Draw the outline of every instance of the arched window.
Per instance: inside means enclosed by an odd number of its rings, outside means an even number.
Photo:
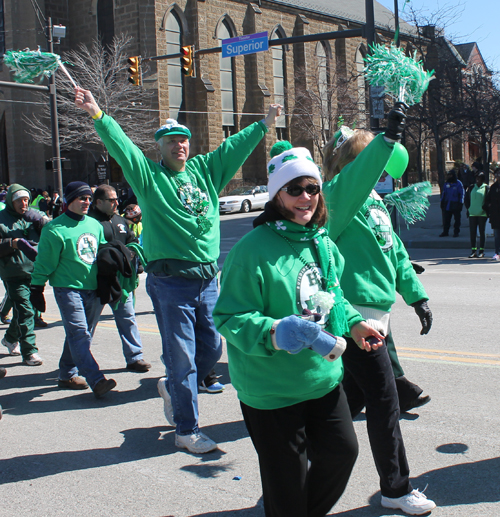
[[[285,108],[283,112],[286,112],[285,98],[286,78],[286,62],[285,45],[280,46],[275,46],[271,47],[272,54],[273,74],[274,103],[279,103]],[[288,133],[285,114],[284,114],[277,118],[275,126],[276,128],[276,135],[278,140],[288,140]],[[271,35],[271,39],[280,39],[286,37],[283,31],[277,28]]]
[[[331,104],[331,94],[330,67],[330,53],[325,42],[321,41],[316,44],[317,70],[317,79],[318,95],[320,106],[321,127],[324,132],[325,142],[329,140],[330,123],[330,119],[332,115]]]
[[[181,123],[186,123],[186,113],[179,113],[184,101],[183,75],[182,76],[180,59],[170,59],[167,61],[168,83],[168,101],[169,117],[177,120]],[[174,54],[179,53],[182,40],[181,24],[176,13],[172,9],[166,18],[164,26],[167,46],[167,54]]]
[[[220,57],[220,83],[221,99],[222,121],[223,130],[225,139],[236,132],[235,125],[235,114],[234,75],[234,58],[228,57],[223,58],[221,52]],[[221,46],[222,40],[231,38],[236,36],[231,33],[229,24],[224,20],[220,24],[217,31],[217,37]]]
[[[97,27],[98,37],[102,42],[104,48],[111,44],[115,34],[114,25],[114,0],[98,0],[97,7]]]

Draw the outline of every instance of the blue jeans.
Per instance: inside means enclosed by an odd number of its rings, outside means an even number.
[[[110,304],[115,320],[116,325],[122,342],[123,353],[127,363],[130,364],[143,359],[142,344],[135,316],[133,293],[130,293],[125,303],[119,303],[116,309]]]
[[[198,386],[214,366],[221,356],[222,352],[221,338],[215,328],[212,316],[213,310],[218,297],[217,280],[188,279],[166,275],[160,272],[148,274],[146,285],[147,291],[152,300],[162,340],[163,361],[165,365],[168,378],[167,388],[171,396],[177,435],[188,435],[198,430]]]
[[[95,291],[85,290],[79,290],[68,288],[54,287],[54,295],[59,308],[66,335],[63,350],[59,364],[59,380],[68,380],[80,373],[86,380],[92,389],[104,377],[90,350],[93,335],[103,308],[97,296]]]

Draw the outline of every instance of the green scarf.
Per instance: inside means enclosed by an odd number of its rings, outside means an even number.
[[[305,259],[301,257],[300,253],[294,245],[294,242],[299,242],[312,241],[323,276],[321,278],[322,291],[333,295],[333,306],[330,310],[328,322],[326,330],[337,336],[341,336],[349,332],[345,310],[343,293],[335,273],[334,267],[333,256],[330,247],[327,230],[323,227],[319,228],[316,226],[308,227],[286,220],[277,220],[270,222],[265,222],[267,226],[286,241],[295,252],[299,260],[309,267]]]

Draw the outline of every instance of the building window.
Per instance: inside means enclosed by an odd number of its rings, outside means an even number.
[[[220,53],[220,82],[221,100],[222,122],[224,137],[225,138],[236,132],[235,121],[235,114],[234,75],[234,58],[226,57],[224,59]],[[222,45],[222,40],[234,37],[226,21],[223,21],[220,25],[217,32],[217,36],[219,40],[219,44]]]
[[[175,119],[184,124],[186,123],[186,115],[183,111],[184,95],[183,78],[180,59],[169,59],[167,62],[168,84],[168,97],[169,117]],[[171,11],[166,19],[165,26],[165,31],[167,47],[167,54],[175,54],[180,52],[182,37],[180,20],[175,12]]]
[[[115,34],[114,25],[114,0],[98,0],[97,9],[97,27],[98,37],[101,41],[104,48],[111,45]]]
[[[0,0],[0,56],[3,56],[5,53],[5,36],[4,15],[4,2]]]
[[[330,70],[330,64],[329,53],[325,43],[321,41],[317,43],[316,47],[317,67],[317,79],[318,97],[320,105],[321,128],[325,139],[324,144],[329,140],[330,128],[330,119],[332,115],[331,104]]]
[[[285,90],[286,86],[285,81],[286,73],[285,50],[285,45],[281,46],[275,46],[271,47],[272,56],[274,99],[274,103],[279,103],[284,107],[283,114],[277,118],[275,125],[276,129],[276,136],[278,140],[288,140],[288,129],[286,123],[286,118],[284,114],[286,110],[285,101]],[[275,30],[270,39],[278,39],[286,37],[285,34],[278,30]]]

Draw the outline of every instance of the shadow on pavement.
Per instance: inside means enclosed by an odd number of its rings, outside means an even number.
[[[83,470],[120,464],[182,452],[176,447],[174,442],[175,434],[171,426],[160,426],[152,428],[137,428],[120,431],[124,436],[124,442],[118,447],[29,455],[0,460],[0,485],[46,477],[66,472]],[[220,472],[228,471],[232,468],[231,463],[223,463],[207,464],[211,461],[219,461],[226,456],[221,444],[219,449],[207,454],[194,456],[207,462],[205,465],[187,465],[181,468],[201,478],[208,478],[217,477]],[[242,421],[235,421],[212,426],[203,429],[212,429],[214,438],[220,438],[220,443],[239,439],[247,436],[245,427]],[[189,461],[193,456],[186,452],[186,457]]]

